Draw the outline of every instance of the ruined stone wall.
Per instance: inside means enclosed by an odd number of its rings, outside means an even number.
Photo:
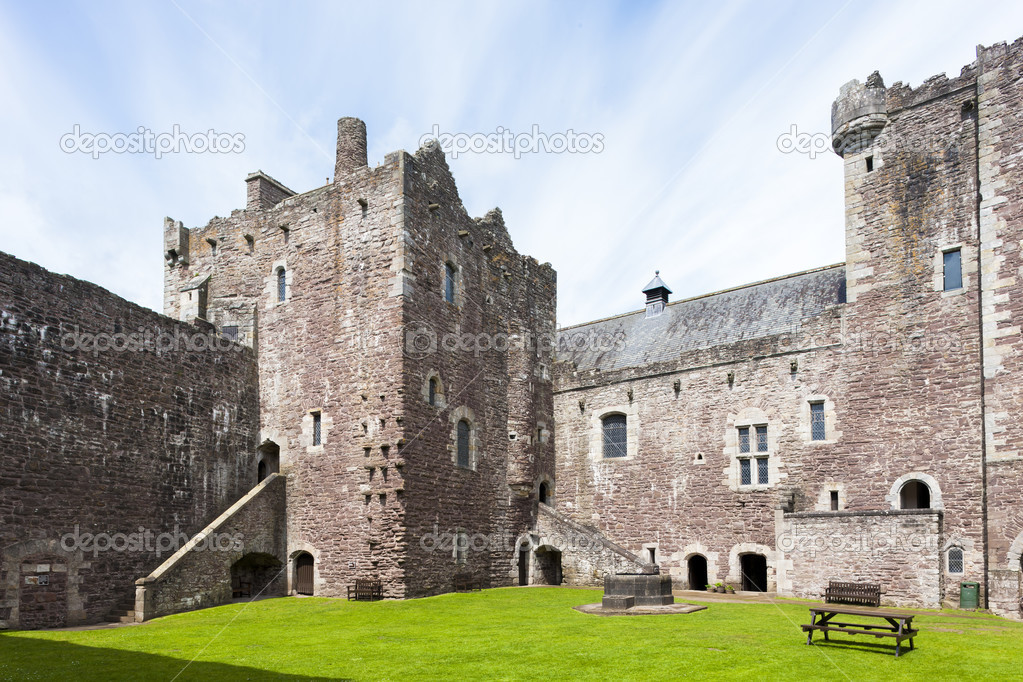
[[[33,264],[0,253],[0,437],[5,445],[0,457],[0,622],[9,627],[49,627],[101,620],[117,604],[132,597],[134,580],[152,571],[170,552],[156,550],[155,537],[168,532],[177,543],[203,527],[256,483],[255,449],[258,414],[256,370],[252,350],[213,338],[211,351],[210,327],[180,323],[126,301],[94,285],[48,272]],[[87,534],[102,534],[116,545],[106,549],[106,540],[87,541]],[[44,573],[51,588],[38,583]],[[143,533],[151,538],[147,551]]]
[[[821,599],[830,580],[882,584],[882,605],[940,608],[942,591],[941,512],[916,510],[911,511],[847,512],[819,512],[786,514],[777,545],[787,559],[781,567],[782,581],[787,583],[785,592],[808,599]]]
[[[469,571],[495,585],[513,584],[516,574],[516,538],[534,526],[538,485],[543,477],[553,478],[552,399],[549,369],[553,362],[551,339],[554,331],[555,279],[553,269],[515,251],[498,210],[474,221],[464,210],[441,150],[429,145],[406,159],[404,220],[406,241],[405,270],[405,441],[400,450],[405,461],[409,594],[418,595],[449,591],[453,573]],[[464,418],[472,427],[470,467],[457,466],[457,423]],[[445,300],[445,264],[455,268],[455,301]],[[451,542],[461,532],[471,544],[461,564]],[[429,405],[429,380],[435,377],[442,394]]]

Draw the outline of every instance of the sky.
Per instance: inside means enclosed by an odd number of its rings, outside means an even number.
[[[449,159],[465,207],[474,217],[500,206],[517,249],[558,270],[558,324],[566,326],[642,308],[642,288],[659,269],[675,300],[844,261],[842,166],[835,154],[783,153],[778,138],[795,131],[821,137],[830,132],[830,107],[842,84],[879,70],[887,85],[897,81],[915,85],[940,72],[953,76],[974,60],[976,47],[1023,36],[1023,2],[902,1],[812,2],[294,2],[18,2],[0,2],[0,250],[99,285],[155,311],[162,309],[162,225],[166,215],[195,228],[245,205],[245,175],[260,168],[299,193],[317,187],[333,175],[337,118],[354,115],[367,121],[370,165],[398,148],[414,152],[433,130],[466,138],[499,132],[585,135],[601,144],[571,152],[465,153]],[[139,130],[241,141],[225,152],[83,153],[72,134],[133,133]]]

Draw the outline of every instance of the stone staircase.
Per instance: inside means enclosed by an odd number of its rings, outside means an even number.
[[[106,622],[113,623],[132,623],[136,622],[135,617],[135,599],[133,594],[130,599],[127,598],[118,603],[118,604],[105,618]]]

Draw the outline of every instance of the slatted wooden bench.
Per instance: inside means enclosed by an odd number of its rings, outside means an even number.
[[[482,581],[471,574],[465,573],[458,573],[453,576],[453,583],[454,591],[459,592],[466,592],[474,590],[482,590]]]
[[[382,592],[382,584],[380,580],[360,579],[356,579],[355,584],[347,587],[348,596],[348,600],[366,601],[370,601],[383,599]]]
[[[914,648],[914,638],[920,631],[912,628],[913,614],[884,610],[826,607],[810,608],[811,624],[801,626],[802,631],[807,632],[807,645],[813,644],[812,637],[815,631],[823,632],[825,640],[829,640],[829,632],[836,632],[854,635],[870,635],[876,638],[894,638],[896,658],[900,655],[902,641],[909,640],[910,650]],[[838,616],[850,616],[858,620],[873,618],[885,620],[887,624],[854,622],[842,622],[834,620]]]
[[[876,607],[880,607],[881,589],[879,584],[830,581],[824,596],[824,602],[829,603],[842,603]]]

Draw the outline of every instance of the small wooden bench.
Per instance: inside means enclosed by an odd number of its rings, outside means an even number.
[[[801,630],[808,633],[807,645],[813,644],[812,637],[814,631],[824,632],[824,639],[828,642],[830,631],[854,635],[871,635],[877,638],[894,638],[896,658],[901,654],[901,642],[908,640],[911,649],[915,648],[913,638],[920,632],[912,627],[913,614],[884,610],[826,607],[810,607],[811,623],[802,625]],[[838,616],[851,616],[859,620],[873,618],[886,620],[886,624],[875,623],[841,622],[833,620]]]
[[[876,607],[880,607],[881,589],[879,584],[830,581],[823,598],[826,603],[842,603]]]
[[[477,591],[482,590],[482,581],[471,574],[465,573],[458,573],[453,576],[453,586],[455,592],[466,592],[475,590]]]
[[[380,580],[360,579],[356,579],[354,585],[348,586],[347,590],[348,596],[348,600],[367,601],[379,600],[383,599],[382,592],[382,584]]]

